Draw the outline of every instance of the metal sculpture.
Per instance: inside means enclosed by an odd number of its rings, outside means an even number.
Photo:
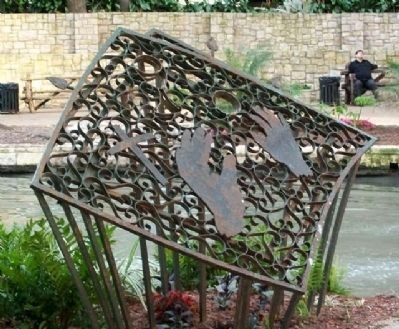
[[[155,327],[147,254],[146,241],[152,241],[159,245],[163,290],[167,285],[163,246],[199,260],[200,291],[200,319],[205,320],[206,266],[216,266],[241,276],[235,328],[246,328],[251,284],[254,280],[268,284],[275,290],[270,312],[271,324],[278,315],[285,291],[292,296],[281,325],[285,327],[298,299],[306,290],[307,279],[316,251],[325,259],[325,275],[331,265],[334,248],[333,242],[327,250],[327,240],[336,240],[349,193],[361,156],[376,141],[373,137],[337,121],[228,66],[157,30],[144,35],[119,28],[105,44],[78,84],[62,116],[34,178],[32,185],[51,224],[94,324],[96,320],[81,281],[73,269],[73,262],[55,225],[44,195],[57,199],[62,205],[79,242],[79,229],[70,207],[78,209],[95,246],[99,275],[93,272],[93,279],[103,282],[98,290],[109,328],[114,328],[115,318],[118,328],[135,328],[126,311],[123,294],[110,247],[103,230],[104,220],[140,237],[150,328]],[[349,178],[336,216],[334,211],[341,185],[347,176]],[[179,286],[179,257],[175,253],[174,266],[177,286]],[[93,224],[102,236],[100,247],[93,234]],[[317,250],[318,240],[322,234],[322,243]],[[319,301],[323,300],[324,286]]]

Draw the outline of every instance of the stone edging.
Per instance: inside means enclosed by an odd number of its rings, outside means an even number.
[[[367,168],[389,168],[394,165],[398,166],[399,162],[399,146],[395,145],[376,145],[362,157],[361,165]]]
[[[45,144],[40,145],[34,144],[16,144],[8,145],[0,144],[0,172],[14,173],[29,172],[34,172],[35,168],[40,161],[45,149]]]

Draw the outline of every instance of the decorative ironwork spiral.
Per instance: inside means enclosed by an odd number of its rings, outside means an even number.
[[[303,285],[303,278],[316,233],[320,228],[325,210],[354,161],[373,143],[373,138],[288,97],[277,90],[187,47],[174,44],[170,41],[142,35],[127,30],[118,30],[109,41],[106,50],[100,53],[82,79],[65,111],[64,122],[60,126],[40,178],[41,183],[95,209],[99,209],[131,226],[146,230],[166,241],[171,241],[199,254],[199,244],[205,245],[206,257],[235,267],[237,271],[246,270],[257,276],[285,282],[296,287]]]

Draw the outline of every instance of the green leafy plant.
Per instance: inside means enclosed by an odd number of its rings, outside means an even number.
[[[1,12],[10,13],[40,13],[57,12],[61,12],[65,11],[66,4],[66,0],[37,0],[33,1],[29,0],[2,0],[0,6]]]
[[[313,0],[311,3],[311,11],[314,12],[332,13],[351,12],[394,12],[398,11],[399,7],[398,3],[394,0],[385,0],[383,1],[377,0],[318,0]]]
[[[118,271],[120,275],[122,283],[127,293],[133,297],[137,297],[145,308],[145,301],[143,297],[145,292],[143,277],[142,258],[138,255],[139,247],[139,239],[137,239],[132,246],[132,247],[127,258],[119,260],[117,260],[117,265]],[[150,258],[148,261],[149,264],[151,277],[155,277],[159,271],[159,264],[156,259]]]
[[[243,71],[253,76],[260,78],[261,69],[269,62],[272,57],[272,53],[264,47],[261,47],[257,49],[251,49],[240,55],[235,53],[229,48],[225,49],[226,62],[230,65]]]
[[[74,324],[79,324],[80,328],[89,327],[79,296],[62,257],[52,233],[45,220],[41,219],[37,221],[29,221],[26,226],[22,228],[15,226],[8,232],[0,223],[0,319],[13,319],[18,327],[31,328],[67,328]],[[78,249],[74,243],[72,232],[62,219],[57,219],[57,223],[60,227],[82,279],[88,281],[88,274]],[[94,294],[90,297],[94,300]]]
[[[184,290],[193,290],[197,288],[199,283],[198,268],[198,261],[193,258],[183,255],[179,255],[179,262],[180,278],[182,286]],[[222,270],[212,267],[207,267],[207,281],[210,286],[216,285],[217,281],[217,277],[223,275],[225,272]],[[166,249],[166,263],[167,269],[170,274],[173,274],[173,251]]]
[[[181,6],[180,6],[178,1],[176,0],[132,0],[130,6],[130,10],[133,11],[153,11],[170,12],[179,11],[181,10]]]
[[[308,281],[307,291],[305,295],[298,303],[296,307],[296,312],[299,316],[304,317],[309,317],[309,311],[308,307],[311,307],[314,297],[319,292],[323,285],[324,275],[323,270],[324,268],[323,255],[319,250],[312,266]],[[350,291],[342,286],[342,281],[345,271],[337,265],[332,265],[328,279],[327,292],[337,294],[347,295]]]
[[[344,123],[361,129],[372,130],[375,126],[376,125],[366,119],[360,119],[361,117],[362,111],[357,112],[353,112],[349,110],[349,108],[345,105],[339,105],[334,107],[333,107],[331,111],[330,112],[323,108],[321,110],[328,114],[332,114],[335,118]]]
[[[310,313],[306,304],[305,300],[303,298],[301,299],[300,299],[296,306],[295,312],[298,316],[302,318],[306,318],[309,317]]]
[[[206,1],[200,1],[196,2],[185,0],[186,4],[183,8],[182,11],[193,12],[250,12],[254,10],[250,5],[248,0],[217,0],[212,2]]]
[[[294,97],[300,97],[302,94],[304,90],[308,90],[311,89],[308,85],[299,83],[293,83],[291,84],[282,86],[282,90]]]
[[[336,265],[333,265],[331,270],[328,282],[328,291],[335,294],[342,295],[347,295],[351,292],[350,291],[349,289],[343,286],[342,281],[346,272],[346,270],[338,264],[334,264]]]
[[[88,11],[94,12],[101,11],[115,11],[119,10],[119,2],[116,0],[87,0],[86,3]]]
[[[323,260],[322,256],[319,251],[316,257],[311,269],[309,277],[307,292],[307,294],[313,293],[319,291],[322,285],[323,281]]]
[[[351,117],[352,115],[352,111],[351,113],[346,105],[336,105],[338,106],[334,106],[331,111],[331,114],[338,119],[340,119],[342,116],[347,117]]]
[[[376,104],[376,101],[374,97],[373,96],[369,96],[361,95],[363,96],[359,96],[354,99],[354,104],[358,106],[364,107],[365,106],[371,106]]]

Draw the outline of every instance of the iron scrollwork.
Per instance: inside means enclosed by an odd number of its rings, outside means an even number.
[[[371,137],[307,106],[271,87],[181,43],[152,35],[144,35],[119,28],[110,39],[81,80],[69,102],[40,168],[37,184],[62,194],[93,211],[101,210],[109,218],[114,218],[137,234],[152,236],[154,241],[190,254],[212,264],[268,282],[282,282],[293,290],[304,291],[304,278],[315,239],[328,207],[342,183],[342,178],[375,140]],[[199,245],[206,245],[205,251],[200,251]]]

